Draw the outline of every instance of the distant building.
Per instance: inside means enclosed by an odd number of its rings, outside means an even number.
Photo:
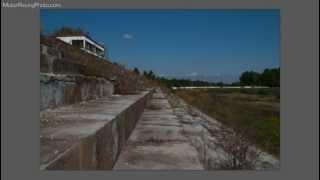
[[[87,52],[88,53],[92,54],[101,58],[104,58],[105,56],[105,47],[102,45],[98,43],[89,37],[85,35],[82,35],[78,36],[63,36],[55,37],[65,42],[81,49]]]

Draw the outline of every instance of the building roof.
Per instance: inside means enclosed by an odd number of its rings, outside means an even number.
[[[81,37],[82,36],[92,41],[103,48],[104,50],[105,48],[105,46],[103,44],[99,43],[95,40],[90,37],[90,36],[83,34],[84,35],[78,34],[80,35],[66,35],[56,36],[59,37]]]

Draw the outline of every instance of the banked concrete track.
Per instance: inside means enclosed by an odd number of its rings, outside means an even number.
[[[156,169],[169,170],[180,169],[201,170],[203,167],[199,160],[197,150],[190,144],[188,139],[183,134],[183,128],[181,123],[173,113],[173,109],[169,103],[167,98],[159,89],[153,94],[152,98],[147,105],[141,119],[137,123],[136,127],[127,142],[126,146],[122,151],[117,162],[116,163],[114,168],[115,170],[148,169]]]
[[[107,97],[76,104],[43,111],[40,115],[41,123],[40,137],[41,141],[41,169],[60,170],[179,170],[221,170],[221,165],[226,159],[228,155],[220,145],[218,136],[223,134],[222,124],[185,103],[181,99],[164,93],[158,89],[132,95],[114,95]],[[263,152],[254,169],[278,169],[280,164],[276,158]]]
[[[221,145],[220,136],[225,133],[225,128],[222,124],[193,107],[187,104],[181,99],[173,95],[165,94],[158,88],[145,109],[141,119],[138,122],[127,142],[127,144],[123,149],[114,167],[115,170],[153,169],[172,170],[178,169],[203,170],[219,170],[223,169],[222,167],[230,157],[230,156]],[[271,155],[258,149],[254,146],[250,146],[251,152],[256,152],[260,154],[252,168],[256,170],[278,169],[281,166],[279,160]]]

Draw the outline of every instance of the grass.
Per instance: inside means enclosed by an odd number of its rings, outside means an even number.
[[[253,143],[272,154],[278,157],[280,156],[280,94],[279,88],[271,88],[267,89],[200,89],[176,90],[175,94],[184,99],[185,101],[201,110],[210,116],[218,120],[224,124],[230,126],[240,133],[244,133],[248,138]]]

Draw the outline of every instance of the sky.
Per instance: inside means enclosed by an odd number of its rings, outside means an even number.
[[[124,65],[130,68],[136,67],[141,70],[151,70],[160,76],[207,80],[212,81],[233,82],[238,80],[241,73],[249,70],[261,72],[266,68],[275,68],[280,66],[280,11],[275,9],[269,10],[102,10],[74,10],[70,9],[58,10],[42,9],[40,13],[41,26],[45,34],[49,34],[63,26],[78,27],[89,33],[92,38],[106,46],[110,60]]]

